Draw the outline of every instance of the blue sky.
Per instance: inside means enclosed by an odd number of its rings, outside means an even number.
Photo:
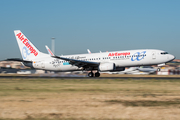
[[[41,51],[47,53],[44,45],[48,45],[51,49],[51,37],[55,37],[55,51],[57,55],[87,53],[87,49],[91,49],[91,52],[108,51],[114,51],[136,49],[158,49],[167,51],[175,56],[180,60],[180,1],[178,0],[28,0],[30,1],[24,0],[0,0],[0,42],[1,40],[0,49],[0,59],[13,58],[21,58],[18,46],[14,34],[13,30],[21,30],[32,43]]]

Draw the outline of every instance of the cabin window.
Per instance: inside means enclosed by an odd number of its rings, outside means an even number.
[[[162,55],[168,54],[168,52],[161,52]]]

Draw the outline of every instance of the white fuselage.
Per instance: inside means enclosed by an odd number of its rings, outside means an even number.
[[[161,50],[151,49],[142,49],[138,50],[132,50],[122,51],[104,52],[100,53],[82,54],[70,55],[62,56],[60,57],[75,59],[79,60],[92,62],[96,62],[100,64],[105,63],[114,63],[115,65],[115,67],[131,67],[136,66],[155,65],[165,63],[170,61],[174,59],[175,58],[173,55],[169,54],[166,52]],[[80,66],[79,69],[76,65],[72,65],[67,61],[51,57],[50,55],[46,54],[43,53],[43,56],[40,58],[32,60],[33,62],[32,66],[37,69],[51,70],[56,71],[73,71],[82,70],[82,68]],[[24,64],[28,66],[28,64],[25,64],[24,62]],[[95,69],[98,70],[98,68]]]

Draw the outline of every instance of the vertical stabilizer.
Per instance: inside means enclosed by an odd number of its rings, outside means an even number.
[[[40,51],[32,44],[20,30],[16,30],[14,31],[17,42],[22,56],[23,60],[32,60],[38,57],[39,57],[40,53]]]

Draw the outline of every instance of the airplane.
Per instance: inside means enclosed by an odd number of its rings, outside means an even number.
[[[158,69],[156,69],[150,66],[142,66],[137,69],[141,72],[146,72],[150,74],[154,73],[158,71]]]
[[[124,71],[126,66],[127,67],[132,67],[148,65],[153,65],[164,64],[173,60],[175,57],[167,52],[161,50],[153,49],[146,49],[130,50],[122,51],[104,52],[98,53],[84,54],[64,55],[60,56],[54,55],[48,47],[45,48],[48,50],[49,54],[43,53],[38,50],[27,38],[20,30],[15,30],[14,32],[20,51],[21,55],[23,59],[16,58],[8,59],[6,60],[11,61],[17,61],[22,62],[23,65],[33,68],[38,69],[54,71],[62,72],[79,71],[90,71],[88,74],[89,77],[98,77],[100,76],[100,72],[109,72]],[[93,71],[97,71],[94,75]]]
[[[141,66],[139,67],[130,67],[124,70],[125,71],[111,72],[103,72],[101,73],[115,74],[152,74],[157,73],[155,72],[159,70],[157,69],[156,69],[150,66]]]
[[[126,71],[121,71],[120,74],[123,74],[121,73],[126,74],[153,74],[157,72],[155,71],[159,71],[158,70],[150,66],[142,66],[138,67],[129,67],[131,68],[124,70]]]

